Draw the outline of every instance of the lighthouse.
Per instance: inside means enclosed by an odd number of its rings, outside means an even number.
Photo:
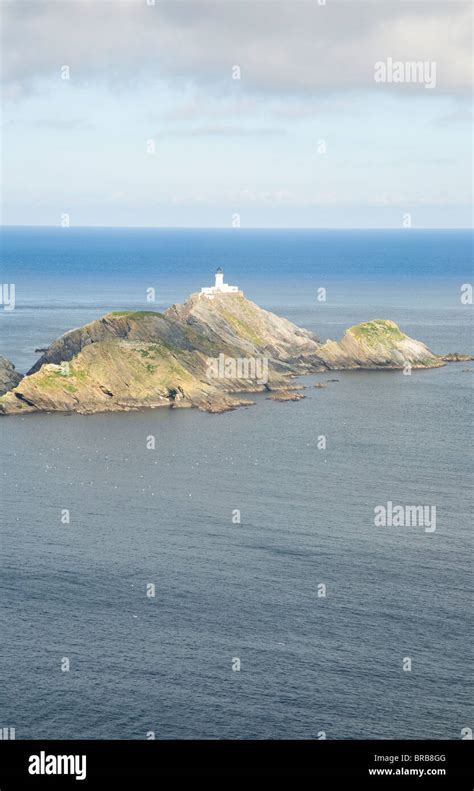
[[[223,271],[221,267],[218,267],[215,274],[215,289],[218,290],[223,290],[224,283],[223,280],[224,276]]]
[[[228,285],[227,283],[224,283],[224,273],[222,268],[218,267],[215,273],[215,285],[210,287],[205,287],[201,288],[201,295],[211,299],[217,294],[242,294],[242,293],[237,286]]]

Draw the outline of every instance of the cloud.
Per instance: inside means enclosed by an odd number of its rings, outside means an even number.
[[[160,120],[179,122],[191,122],[205,119],[228,118],[236,119],[255,118],[301,121],[305,121],[325,114],[348,113],[352,115],[361,113],[356,101],[353,96],[350,101],[344,101],[340,99],[315,99],[288,97],[284,101],[270,98],[264,104],[255,98],[221,95],[217,98],[211,97],[202,90],[195,91],[193,95],[162,114]]]
[[[95,128],[94,124],[85,119],[79,118],[68,119],[50,118],[36,118],[31,120],[19,119],[12,119],[6,122],[5,127],[20,127],[31,126],[37,129],[43,128],[51,130],[61,131],[92,130]]]
[[[473,118],[472,110],[468,108],[459,108],[449,113],[434,119],[433,124],[442,126],[460,123],[472,124]]]
[[[159,0],[149,7],[144,0],[3,0],[3,78],[7,86],[6,96],[19,97],[43,80],[58,80],[62,64],[71,67],[71,79],[81,83],[93,79],[104,80],[116,89],[148,80],[151,87],[156,79],[196,86],[211,86],[220,96],[235,94],[281,96],[309,96],[360,90],[425,91],[423,85],[401,85],[381,86],[374,83],[374,64],[389,57],[403,61],[435,61],[437,65],[437,93],[460,94],[470,90],[471,58],[471,5],[467,2],[364,0],[330,0],[323,6],[312,0],[225,1]],[[238,65],[241,71],[241,81],[232,79],[232,67]]]
[[[218,203],[221,208],[242,208],[255,206],[259,207],[276,206],[301,206],[301,198],[284,188],[269,190],[240,189],[232,190],[213,190],[166,195],[160,196],[165,206],[167,202],[175,206],[206,206],[211,207]],[[320,200],[325,200],[327,196],[319,196]]]
[[[185,122],[201,120],[205,118],[236,118],[255,117],[259,112],[260,105],[256,99],[236,97],[221,97],[219,100],[211,98],[200,92],[198,95],[194,95],[186,101],[182,102],[174,108],[165,112],[161,117],[165,120],[177,122]]]
[[[188,138],[211,137],[224,137],[222,138],[247,136],[252,137],[272,137],[286,134],[285,130],[269,127],[246,127],[235,125],[210,124],[206,125],[199,125],[174,128],[168,128],[162,131],[157,132],[156,137],[163,138]]]

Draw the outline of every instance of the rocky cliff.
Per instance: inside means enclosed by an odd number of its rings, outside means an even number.
[[[252,402],[235,396],[239,393],[267,390],[285,392],[294,388],[293,378],[300,374],[349,368],[402,368],[408,363],[415,368],[429,368],[444,365],[443,359],[433,354],[424,344],[406,336],[392,321],[375,320],[349,328],[340,342],[328,341],[321,343],[315,335],[259,307],[241,294],[216,295],[212,300],[195,293],[184,305],[173,305],[164,313],[148,311],[111,313],[80,328],[71,331],[54,341],[21,382],[13,380],[8,392],[0,398],[0,411],[5,414],[41,411],[73,411],[84,413],[163,406],[195,407],[212,412],[221,411]]]
[[[294,372],[296,368],[300,372],[326,366],[319,355],[320,342],[316,335],[293,324],[287,320],[263,309],[241,295],[216,295],[211,301],[195,293],[182,305],[173,305],[164,313],[168,318],[173,319],[204,336],[215,346],[227,345],[242,355],[260,355],[270,358],[274,367],[282,371]]]
[[[16,372],[15,367],[11,362],[0,355],[0,396],[4,394],[16,386],[22,380],[22,375]]]

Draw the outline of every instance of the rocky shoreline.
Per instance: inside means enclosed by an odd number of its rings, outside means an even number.
[[[107,411],[126,411],[148,407],[198,408],[211,414],[254,404],[247,396],[253,392],[270,392],[269,398],[278,401],[296,401],[303,397],[293,379],[302,375],[340,370],[429,369],[474,358],[459,352],[437,356],[424,344],[405,335],[393,321],[377,319],[348,328],[340,342],[329,340],[322,343],[314,333],[300,328],[285,319],[262,309],[240,293],[217,295],[211,300],[195,293],[182,305],[173,305],[163,313],[152,311],[110,313],[82,327],[70,331],[53,342],[24,377],[16,372],[12,363],[0,357],[0,413],[5,415],[41,412],[74,412],[85,414]]]

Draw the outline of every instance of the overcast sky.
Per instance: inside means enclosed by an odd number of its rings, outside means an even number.
[[[399,227],[410,213],[413,227],[465,227],[471,224],[471,3],[455,0],[409,0],[362,2],[355,0],[215,0],[211,2],[170,0],[28,0],[2,0],[2,62],[3,224],[59,225],[62,214],[69,214],[71,225],[186,226],[230,227],[238,216],[242,227]],[[436,84],[375,82],[374,65],[388,60],[436,65]]]

